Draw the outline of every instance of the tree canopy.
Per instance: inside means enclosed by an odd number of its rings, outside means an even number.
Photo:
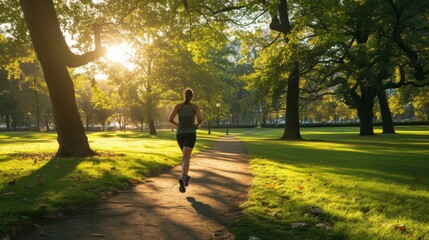
[[[49,82],[48,71],[56,62],[51,62],[57,54],[71,76],[71,96],[76,96],[79,116],[88,130],[90,126],[100,124],[105,129],[106,123],[116,123],[123,131],[129,126],[149,129],[151,134],[156,134],[156,128],[166,123],[166,117],[174,104],[182,99],[182,91],[187,87],[193,88],[196,94],[195,100],[202,108],[206,123],[220,116],[237,124],[259,123],[266,124],[286,121],[283,139],[300,139],[299,124],[304,122],[347,121],[359,119],[361,135],[373,135],[373,120],[382,120],[384,133],[394,132],[392,120],[404,113],[406,108],[411,108],[416,118],[427,120],[427,86],[429,82],[429,7],[424,0],[405,1],[399,0],[375,0],[353,1],[349,0],[299,1],[292,0],[264,1],[161,1],[51,1],[55,12],[48,21],[53,28],[40,29],[40,40],[34,34],[39,22],[25,21],[41,2],[16,1],[1,1],[0,6],[0,97],[2,101],[0,108],[1,121],[9,128],[37,123],[37,129],[51,127],[60,124],[51,85],[56,86],[57,80]],[[56,54],[44,56],[38,42],[50,43],[50,49]],[[47,36],[60,36],[61,41],[54,41]],[[224,112],[220,113],[215,103],[221,104]],[[53,51],[54,42],[62,52]]]

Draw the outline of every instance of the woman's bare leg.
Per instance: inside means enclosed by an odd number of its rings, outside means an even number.
[[[188,147],[184,147],[183,149],[182,164],[182,175],[188,175],[189,170],[190,166],[190,161],[191,155],[193,148]]]

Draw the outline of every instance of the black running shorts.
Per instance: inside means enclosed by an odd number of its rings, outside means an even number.
[[[184,147],[187,147],[194,148],[194,146],[196,142],[196,133],[183,133],[179,134],[176,134],[176,139],[179,145],[179,147],[183,150]]]

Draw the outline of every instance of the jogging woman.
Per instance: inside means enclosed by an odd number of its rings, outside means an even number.
[[[179,146],[182,151],[182,160],[181,164],[182,168],[182,176],[179,180],[179,191],[183,193],[185,192],[189,182],[190,178],[188,174],[189,171],[191,154],[195,144],[196,140],[196,130],[202,122],[202,115],[199,107],[191,102],[193,98],[194,94],[192,89],[188,88],[184,91],[184,102],[176,105],[170,115],[168,120],[174,125],[178,127],[177,129],[176,138]],[[174,121],[177,114],[178,116],[178,122]]]

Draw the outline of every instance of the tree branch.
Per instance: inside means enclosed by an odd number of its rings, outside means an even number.
[[[97,24],[93,24],[93,25],[95,48],[93,51],[88,52],[81,55],[77,55],[72,52],[71,51],[67,46],[68,50],[66,55],[65,62],[66,66],[71,67],[79,67],[88,63],[100,57],[105,55],[107,51],[107,49],[101,46],[101,30],[102,32],[101,26]]]
[[[122,24],[124,21],[124,19],[137,9],[138,5],[137,7],[137,4],[133,7],[119,19],[118,24]]]
[[[427,78],[424,82],[420,81],[419,82],[411,81],[406,81],[405,67],[405,63],[404,63],[399,66],[400,76],[400,81],[396,83],[392,82],[389,82],[383,85],[382,88],[385,89],[393,89],[398,88],[405,85],[409,85],[419,87],[427,86],[429,85],[429,81]]]
[[[272,30],[280,32],[286,35],[293,29],[289,20],[289,15],[288,11],[287,0],[280,0],[277,6],[277,12],[275,13],[270,13],[271,17],[271,22],[268,27]]]
[[[417,52],[401,38],[401,30],[400,26],[401,22],[401,13],[398,9],[393,0],[389,0],[389,2],[392,8],[396,15],[395,20],[393,35],[393,37],[398,46],[404,51],[407,56],[409,60],[409,66],[415,69],[415,76],[416,80],[424,80],[426,75],[423,66],[419,62],[419,57]],[[409,6],[414,1],[409,1],[404,7],[404,9]]]
[[[245,6],[232,6],[223,8],[218,10],[214,10],[208,6],[207,5],[203,6],[208,10],[214,15],[221,13],[237,10],[239,10],[245,8]]]
[[[263,49],[267,48],[277,41],[280,37],[280,33],[279,33],[274,40],[269,43],[266,45],[262,46]]]

